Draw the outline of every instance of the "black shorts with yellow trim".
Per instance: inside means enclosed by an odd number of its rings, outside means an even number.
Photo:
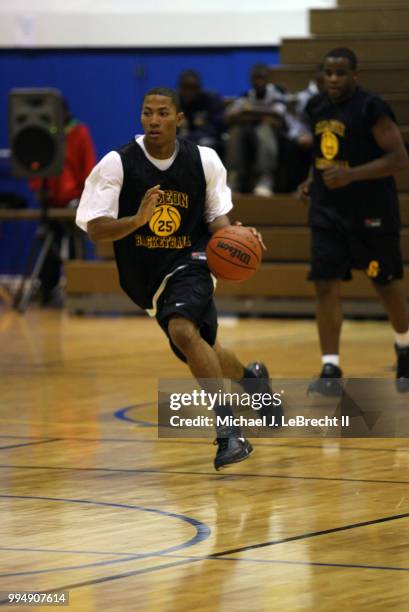
[[[386,284],[392,281],[403,277],[403,267],[400,246],[400,237],[399,232],[391,233],[380,232],[371,228],[366,228],[356,231],[347,231],[339,227],[333,228],[311,227],[311,241],[310,245],[311,257],[311,269],[307,280],[313,281],[337,279],[346,281],[352,278],[351,269],[362,269],[375,284]]]
[[[189,265],[180,270],[170,277],[163,292],[158,300],[156,318],[158,323],[168,337],[171,349],[178,358],[186,363],[186,357],[173,343],[169,336],[168,329],[169,320],[173,316],[179,316],[190,320],[198,327],[201,337],[212,347],[216,341],[218,324],[217,313],[213,297],[214,289],[213,279],[207,267],[203,265]]]

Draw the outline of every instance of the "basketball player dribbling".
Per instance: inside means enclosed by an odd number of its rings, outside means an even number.
[[[226,183],[226,171],[215,150],[177,138],[177,129],[183,118],[176,92],[166,88],[154,88],[144,95],[141,118],[144,133],[116,151],[109,152],[97,165],[88,177],[77,213],[77,224],[96,242],[102,240],[113,241],[121,287],[134,302],[153,316],[168,337],[173,353],[188,365],[191,373],[196,379],[236,379],[245,390],[254,391],[254,380],[258,378],[257,391],[271,392],[268,369],[258,361],[244,367],[232,352],[222,347],[217,340],[217,314],[213,298],[214,285],[203,253],[211,234],[230,224],[227,214],[232,208],[231,192]],[[244,460],[251,454],[253,448],[237,427],[218,426],[216,430],[218,447],[214,463],[216,469]],[[217,417],[234,416],[229,405],[220,405],[214,409]],[[274,414],[273,409],[263,409],[269,423]],[[250,229],[264,247],[261,236],[254,228]]]

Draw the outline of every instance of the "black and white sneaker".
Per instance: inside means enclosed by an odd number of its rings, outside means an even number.
[[[399,393],[409,392],[409,347],[400,347],[395,344],[395,348],[397,356],[396,388]]]
[[[218,448],[214,461],[214,466],[217,471],[232,464],[240,462],[248,458],[252,452],[253,448],[249,441],[242,437],[240,429],[236,427],[216,427],[217,437],[214,443]]]
[[[264,363],[260,362],[250,362],[246,367],[246,369],[250,370],[257,379],[258,379],[259,383],[257,386],[257,392],[270,392],[272,391],[269,378],[269,372],[267,367]]]
[[[262,362],[251,362],[245,367],[254,374],[258,382],[254,391],[261,393],[267,393],[273,398],[274,393],[271,386],[269,372],[267,366]],[[257,416],[266,417],[267,422],[270,423],[274,422],[274,425],[270,425],[270,427],[281,427],[284,414],[282,402],[279,406],[263,406],[258,412]]]
[[[329,397],[339,397],[343,395],[342,374],[342,370],[337,366],[330,363],[325,363],[322,369],[319,378],[313,380],[309,385],[307,394],[316,393]]]

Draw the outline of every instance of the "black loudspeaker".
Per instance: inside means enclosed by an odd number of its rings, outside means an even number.
[[[11,151],[11,170],[14,176],[29,178],[58,176],[62,172],[64,161],[65,135],[64,130],[64,108],[62,96],[57,89],[40,89],[13,89],[9,94],[9,135]]]

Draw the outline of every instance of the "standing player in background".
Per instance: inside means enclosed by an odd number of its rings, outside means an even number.
[[[77,223],[93,241],[106,240],[113,241],[121,285],[131,299],[155,318],[168,337],[173,352],[186,363],[195,379],[218,379],[227,378],[238,380],[246,390],[254,379],[260,378],[260,388],[270,392],[267,369],[263,364],[254,363],[245,368],[231,352],[221,347],[217,340],[217,315],[213,298],[214,285],[203,253],[211,233],[230,224],[227,214],[232,208],[231,193],[226,184],[226,171],[215,151],[177,138],[177,129],[183,119],[177,94],[168,88],[155,88],[144,96],[141,119],[144,133],[116,151],[112,151],[103,158],[88,177],[77,213]],[[246,459],[252,451],[250,443],[242,437],[239,427],[217,427],[217,449],[215,469]],[[214,409],[217,417],[233,416],[230,406],[219,406]],[[261,242],[260,235],[253,231]]]
[[[314,138],[313,179],[300,186],[303,198],[311,199],[310,217],[311,235],[311,270],[309,279],[314,281],[317,298],[317,318],[323,365],[320,377],[310,385],[310,390],[328,394],[338,394],[342,391],[338,381],[342,376],[339,360],[339,346],[342,318],[340,295],[340,281],[351,279],[351,268],[363,269],[373,285],[387,313],[395,333],[395,347],[397,355],[397,390],[401,392],[409,391],[409,324],[407,300],[402,280],[403,270],[400,248],[400,221],[398,195],[393,175],[409,166],[408,156],[392,110],[380,97],[364,90],[357,83],[357,59],[352,50],[338,47],[327,54],[324,61],[325,90],[308,103],[306,110],[309,117]]]
[[[65,155],[62,173],[58,176],[46,179],[38,178],[30,180],[30,187],[36,191],[42,189],[44,182],[46,186],[47,207],[73,208],[77,206],[83,190],[86,179],[96,163],[96,158],[94,146],[89,129],[86,125],[80,122],[71,115],[67,102],[63,99],[65,142]],[[41,301],[44,306],[58,302],[56,294],[61,272],[61,259],[60,254],[62,239],[67,235],[72,238],[70,227],[59,221],[48,221],[54,236],[52,247],[48,252],[39,276],[41,283]]]

